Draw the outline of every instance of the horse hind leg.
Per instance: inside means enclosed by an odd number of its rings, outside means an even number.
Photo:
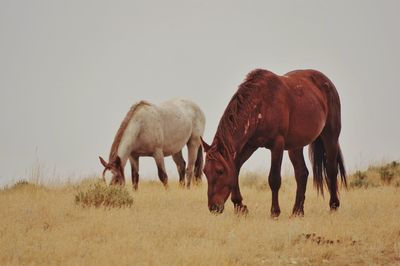
[[[190,188],[191,183],[194,173],[194,168],[197,157],[197,155],[198,149],[200,144],[198,142],[191,140],[190,140],[187,145],[188,151],[188,163],[186,171],[186,179],[187,183],[186,184],[187,188]]]
[[[156,150],[153,155],[154,158],[157,166],[159,179],[163,183],[165,188],[169,187],[168,186],[168,177],[165,168],[164,159],[164,155],[162,151],[163,150]]]
[[[309,173],[305,163],[303,152],[303,148],[295,150],[289,150],[289,157],[293,165],[294,169],[297,186],[295,203],[292,212],[292,216],[304,216],[304,205],[307,182],[308,177]]]
[[[182,155],[182,151],[179,151],[179,152],[175,154],[172,156],[175,163],[176,164],[179,176],[179,182],[182,187],[186,186],[185,185],[185,179],[186,167],[186,163]]]
[[[194,171],[195,182],[198,184],[201,183],[201,179],[203,170],[204,163],[203,158],[203,149],[201,145],[198,148],[197,157],[195,162]]]
[[[338,159],[339,145],[337,139],[333,141],[330,137],[326,135],[322,135],[322,140],[326,156],[326,174],[327,176],[326,181],[330,194],[330,202],[329,200],[330,209],[333,211],[339,208],[340,204],[338,197],[338,183],[337,179],[338,171],[338,162],[337,157]]]
[[[139,158],[137,157],[130,157],[131,170],[132,182],[133,189],[136,190],[138,189],[139,175]]]

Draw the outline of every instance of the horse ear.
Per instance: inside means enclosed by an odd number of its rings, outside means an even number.
[[[203,147],[205,152],[207,153],[210,149],[210,145],[209,145],[204,141],[202,137],[200,137],[201,139],[202,145]]]
[[[108,166],[107,162],[100,156],[99,157],[100,161],[103,166],[107,168]]]

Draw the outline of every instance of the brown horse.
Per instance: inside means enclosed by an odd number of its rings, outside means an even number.
[[[271,166],[268,180],[272,193],[271,217],[277,217],[280,213],[278,194],[281,184],[281,164],[284,150],[288,150],[290,159],[294,167],[297,186],[296,197],[293,209],[293,215],[304,215],[304,202],[308,173],[303,154],[303,147],[310,144],[310,156],[313,166],[314,184],[319,192],[323,193],[323,180],[324,178],[330,193],[330,209],[335,210],[339,207],[337,174],[340,170],[342,184],[347,185],[343,159],[338,140],[341,128],[340,100],[336,89],[332,82],[323,74],[314,70],[298,70],[290,72],[283,76],[279,76],[267,70],[257,69],[248,74],[246,78],[230,101],[221,119],[215,136],[211,146],[203,141],[203,145],[206,152],[206,161],[204,170],[208,183],[208,206],[211,212],[222,213],[226,201],[230,194],[236,212],[248,213],[247,207],[242,202],[238,179],[240,169],[244,162],[261,146],[271,150]]]

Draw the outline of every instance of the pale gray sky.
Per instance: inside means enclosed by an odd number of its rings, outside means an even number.
[[[157,102],[176,97],[192,99],[202,107],[207,117],[205,139],[211,142],[221,116],[230,98],[249,71],[255,68],[265,68],[281,75],[294,69],[311,68],[324,72],[335,84],[341,97],[343,125],[341,143],[347,168],[353,170],[381,160],[400,160],[399,90],[400,34],[400,1],[186,1],[74,1],[38,0],[34,1],[0,0],[0,184],[6,184],[27,176],[37,160],[41,163],[47,176],[55,175],[59,178],[76,178],[101,171],[97,155],[108,156],[109,149],[119,125],[131,104],[141,99]],[[247,170],[267,170],[269,166],[269,152],[259,151],[244,165]],[[141,159],[141,175],[147,178],[157,179],[153,160]],[[168,172],[172,178],[177,175],[171,159],[167,158]],[[285,154],[284,172],[291,168]]]

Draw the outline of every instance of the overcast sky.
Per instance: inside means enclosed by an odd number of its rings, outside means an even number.
[[[102,171],[97,155],[107,157],[115,134],[124,116],[132,104],[142,99],[157,103],[170,98],[179,97],[191,99],[199,104],[207,118],[205,139],[211,142],[220,118],[228,102],[247,73],[255,68],[266,68],[280,75],[295,69],[313,68],[324,72],[338,88],[342,104],[342,132],[340,140],[347,167],[352,170],[364,167],[371,163],[400,159],[399,89],[400,35],[400,1],[186,1],[58,1],[54,0],[40,1],[0,0],[0,184],[6,184],[22,178],[28,178],[32,169],[39,163],[44,176],[74,179]],[[268,151],[260,150],[243,166],[247,170],[262,170],[266,172],[270,165]],[[141,177],[157,180],[156,167],[150,158],[141,159]],[[171,157],[167,159],[168,172],[171,178],[177,176]],[[285,154],[283,173],[290,173],[289,159]]]

